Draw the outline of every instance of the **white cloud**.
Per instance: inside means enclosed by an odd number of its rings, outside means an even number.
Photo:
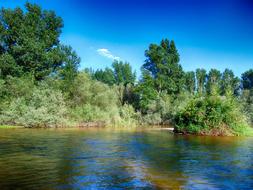
[[[113,55],[109,50],[105,48],[102,48],[97,50],[98,54],[109,59],[114,60],[120,60],[120,57]]]

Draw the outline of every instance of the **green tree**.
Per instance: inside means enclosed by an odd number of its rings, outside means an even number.
[[[26,73],[32,73],[37,81],[54,72],[65,63],[62,56],[61,46],[59,42],[59,38],[63,24],[63,20],[52,11],[43,10],[37,5],[29,3],[25,3],[26,11],[23,11],[20,7],[13,10],[3,8],[0,12],[0,66],[1,76],[4,77],[8,75],[17,76]]]
[[[78,68],[81,60],[80,57],[78,57],[77,53],[70,47],[72,46],[66,46],[62,45],[61,48],[62,58],[62,65],[58,68],[58,72],[57,73],[60,78],[62,81],[61,90],[68,93],[74,81],[74,80],[78,73]]]
[[[114,76],[116,84],[121,84],[121,83],[125,85],[126,86],[128,84],[134,84],[136,79],[136,75],[135,72],[132,71],[132,68],[130,64],[126,62],[124,63],[121,61],[119,61],[115,60],[112,65],[113,70],[114,74]]]
[[[169,94],[176,94],[180,92],[182,90],[184,81],[183,75],[183,71],[181,66],[179,63],[179,55],[175,45],[174,41],[170,41],[166,39],[161,41],[160,45],[152,44],[150,45],[148,50],[145,51],[146,61],[145,59],[145,64],[143,65],[143,69],[147,71],[145,74],[149,74],[150,76],[154,81],[155,88],[159,94],[164,91]]]
[[[230,96],[236,94],[236,91],[239,89],[240,81],[238,78],[239,77],[235,77],[233,71],[229,69],[225,69],[223,73],[222,74],[221,87],[222,95]]]
[[[220,93],[220,87],[221,79],[221,75],[220,71],[219,71],[216,69],[211,69],[208,74],[207,78],[206,89],[208,94],[211,95],[219,95]]]
[[[153,79],[147,70],[142,69],[142,78],[139,82],[135,89],[135,92],[138,96],[138,103],[136,107],[136,108],[141,110],[142,113],[144,113],[147,111],[148,107],[149,104],[158,97],[158,94],[156,90],[155,89],[155,84]]]
[[[253,69],[251,69],[247,71],[242,74],[242,81],[243,89],[252,89],[253,87]]]
[[[73,82],[73,86],[72,91],[73,97],[69,101],[71,117],[80,122],[95,121],[99,121],[112,122],[118,118],[119,116],[118,106],[119,104],[118,100],[117,93],[114,88],[109,87],[109,86],[101,82],[92,79],[88,74],[84,72],[80,72]]]
[[[252,125],[253,123],[253,69],[250,69],[242,74],[242,81],[241,81],[243,89],[242,92],[241,98],[243,105],[245,109],[244,110],[248,116],[248,117]]]
[[[132,70],[132,68],[129,63],[115,60],[112,65],[112,69],[110,68],[105,68],[105,70],[100,69],[94,72],[92,72],[92,78],[107,84],[111,86],[116,84],[115,88],[115,92],[116,90],[119,100],[120,104],[123,105],[126,103],[130,103],[135,104],[136,98],[137,100],[137,96],[134,92],[134,86],[136,78],[136,74]]]
[[[105,68],[105,70],[99,69],[97,70],[92,74],[93,78],[99,81],[107,84],[110,85],[110,86],[115,84],[116,83],[113,70],[109,68]]]
[[[194,94],[195,90],[196,83],[195,76],[195,72],[191,71],[190,72],[186,72],[185,75],[185,84],[186,90],[190,92],[192,94]]]
[[[0,54],[0,78],[7,78],[5,77],[9,75],[14,76],[20,76],[22,72],[21,66],[20,68],[16,63],[15,60],[11,55],[7,53],[2,53],[4,54]]]
[[[203,95],[205,92],[205,86],[207,77],[206,72],[206,70],[204,69],[197,69],[196,71],[197,87],[197,91],[199,95]]]
[[[112,69],[107,67],[104,70],[100,69],[92,73],[92,78],[96,79],[96,80],[100,81],[109,85],[113,85],[115,84],[117,85],[122,84],[125,86],[127,86],[129,84],[134,84],[136,79],[136,73],[132,71],[132,68],[130,64],[129,63],[115,60],[112,64]]]

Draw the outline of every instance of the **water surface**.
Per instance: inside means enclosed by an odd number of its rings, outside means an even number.
[[[110,189],[231,189],[251,189],[253,186],[253,138],[223,137],[208,137],[178,136],[162,130],[125,130],[91,129],[58,129],[54,130],[36,129],[0,129],[0,189]]]

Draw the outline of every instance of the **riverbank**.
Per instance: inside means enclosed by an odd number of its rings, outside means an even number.
[[[71,125],[73,126],[49,127],[45,129],[100,129],[104,128],[109,129],[149,129],[166,131],[171,133],[185,136],[189,135],[194,136],[217,136],[221,137],[238,136],[245,136],[252,137],[253,135],[253,127],[250,127],[245,130],[242,132],[237,134],[224,132],[225,133],[217,132],[210,132],[195,134],[188,133],[186,132],[184,133],[175,131],[175,129],[173,126],[169,125],[170,126],[156,125],[151,126],[143,125],[138,125],[140,126],[133,125],[132,127],[126,126],[128,127],[116,126],[96,125],[88,123],[84,124],[84,123],[81,125]],[[0,125],[0,129],[34,129],[34,128],[22,126],[4,125]],[[37,129],[43,129],[43,127],[37,127]]]

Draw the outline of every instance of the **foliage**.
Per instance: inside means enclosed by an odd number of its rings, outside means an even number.
[[[164,39],[158,44],[151,44],[145,52],[146,59],[141,69],[140,81],[136,81],[136,74],[129,63],[115,60],[110,68],[101,69],[94,71],[90,68],[83,71],[78,70],[80,59],[76,52],[69,46],[61,44],[59,39],[63,25],[63,20],[52,11],[42,10],[40,6],[34,4],[26,3],[25,8],[7,9],[3,8],[0,12],[0,125],[20,125],[30,127],[42,127],[65,126],[71,123],[77,124],[91,122],[101,122],[108,125],[131,126],[141,124],[159,125],[173,123],[177,132],[200,134],[223,135],[235,135],[246,134],[251,131],[246,121],[253,123],[253,68],[242,74],[241,81],[234,74],[231,70],[227,69],[222,73],[216,69],[212,69],[208,72],[204,69],[197,69],[193,71],[184,72],[179,62],[180,57],[175,44],[173,40]]]
[[[77,75],[74,81],[70,90],[72,97],[68,103],[70,106],[70,114],[77,122],[96,121],[104,121],[109,123],[113,122],[119,118],[118,107],[118,99],[117,95],[114,90],[107,85],[100,82],[92,80],[90,76],[86,72],[82,72]]]
[[[35,84],[34,79],[32,75],[25,75],[21,77],[17,77],[7,76],[5,80],[2,81],[5,81],[3,85],[2,94],[5,96],[2,98],[10,98],[27,97],[31,95],[33,89]]]
[[[78,73],[78,68],[81,60],[80,57],[78,57],[77,53],[73,50],[71,46],[61,46],[62,58],[62,65],[57,69],[57,73],[58,75],[62,80],[61,90],[64,91],[68,91],[68,89],[70,89],[73,82]]]
[[[132,71],[132,68],[130,64],[126,62],[124,63],[121,61],[119,61],[115,60],[112,64],[112,69],[110,68],[105,68],[105,70],[100,69],[92,73],[92,77],[97,80],[105,83],[109,85],[118,85],[122,84],[125,86],[129,84],[133,85],[135,83],[136,77],[136,73]]]
[[[178,132],[198,134],[208,134],[217,135],[234,134],[239,135],[243,130],[248,128],[248,125],[246,121],[246,117],[241,113],[241,108],[238,102],[233,98],[228,98],[217,96],[208,96],[206,97],[197,97],[188,103],[186,107],[179,112],[176,119],[177,124],[175,130]],[[220,129],[223,129],[222,134],[220,134]]]
[[[146,70],[142,70],[142,78],[138,85],[135,87],[135,91],[138,96],[138,100],[139,99],[137,106],[136,104],[136,108],[140,110],[142,113],[146,113],[148,108],[148,106],[151,102],[157,98],[158,94],[158,93],[155,89],[155,83],[153,79]]]
[[[112,65],[112,69],[108,68],[105,68],[105,70],[100,69],[94,72],[92,71],[87,73],[91,74],[92,78],[114,87],[115,90],[119,98],[119,102],[123,105],[126,103],[130,103],[134,104],[134,102],[137,98],[137,96],[134,92],[134,86],[136,78],[136,76],[135,72],[133,72],[131,67],[129,63],[115,60]]]
[[[32,74],[36,80],[41,80],[46,76],[56,71],[58,68],[63,66],[66,55],[65,54],[65,50],[59,42],[59,38],[63,24],[63,20],[52,11],[43,10],[37,5],[29,3],[25,4],[26,11],[23,11],[20,7],[13,10],[3,8],[0,12],[0,76],[4,78],[9,75],[16,76],[20,76],[27,73]]]
[[[185,84],[186,90],[192,94],[194,94],[196,85],[195,82],[196,84],[195,77],[195,73],[192,71],[188,72],[186,72],[185,75]]]
[[[204,95],[205,91],[205,84],[207,79],[206,70],[204,69],[197,69],[196,71],[197,87],[197,92],[200,96]]]
[[[252,89],[253,87],[253,69],[251,69],[247,71],[242,74],[242,81],[243,89]]]
[[[113,70],[109,68],[105,68],[105,70],[99,69],[94,72],[94,74],[92,74],[93,78],[97,80],[107,84],[111,86],[115,84],[116,82],[114,75],[114,74]]]
[[[119,61],[115,60],[112,65],[114,73],[114,77],[117,85],[122,84],[124,84],[126,86],[128,84],[134,84],[136,79],[136,75],[135,72],[132,72],[132,68],[128,62],[124,63],[121,61]]]
[[[231,96],[235,94],[238,94],[238,90],[240,85],[240,81],[238,77],[235,77],[233,71],[229,69],[224,69],[226,70],[222,73],[221,88],[221,93],[222,95]]]
[[[16,98],[8,104],[2,112],[0,119],[0,123],[5,124],[21,125],[29,127],[45,127],[60,126],[65,124],[65,120],[66,108],[64,100],[62,95],[60,91],[56,91],[45,85],[41,84],[39,86],[35,87],[31,90],[31,95],[27,96],[28,97],[22,96]]]
[[[153,81],[155,90],[159,93],[163,92],[164,91],[169,94],[179,93],[182,89],[184,81],[183,78],[183,71],[181,66],[179,63],[179,55],[176,48],[174,41],[170,41],[166,39],[161,41],[160,45],[152,44],[150,45],[148,50],[145,51],[146,61],[145,59],[145,63],[142,68],[146,71],[144,75],[150,75],[150,77]]]
[[[241,97],[241,102],[244,108],[244,112],[248,117],[249,121],[253,126],[253,89],[249,90],[245,89],[247,90],[243,90]]]
[[[135,126],[139,124],[140,117],[140,113],[135,111],[133,107],[134,106],[128,105],[130,104],[126,104],[122,106],[119,111],[121,112],[119,112],[120,114],[120,118],[121,118],[116,124],[116,125],[121,126],[131,126],[129,127]]]
[[[146,114],[143,117],[143,121],[141,121],[145,124],[151,124],[155,125],[162,124],[170,124],[174,123],[175,117],[179,110],[181,110],[191,99],[191,94],[188,92],[183,92],[185,93],[181,93],[176,96],[174,96],[168,95],[164,93],[159,96],[155,100],[151,101],[148,105]]]
[[[216,69],[211,69],[208,74],[207,76],[207,80],[206,87],[207,94],[212,95],[216,95],[220,94],[220,87],[221,79],[221,75],[220,71],[219,71]]]

